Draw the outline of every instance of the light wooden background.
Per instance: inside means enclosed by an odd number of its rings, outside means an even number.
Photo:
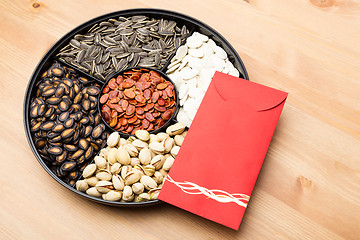
[[[205,0],[186,0],[176,1],[154,0],[100,0],[82,1],[64,0],[60,1],[0,0],[0,7],[0,212],[0,239],[360,239],[360,0],[354,0]],[[232,44],[244,61],[252,81],[260,83],[289,92],[288,98],[249,205],[238,232],[166,204],[150,208],[124,209],[105,206],[85,200],[62,187],[43,170],[32,153],[25,137],[23,125],[23,100],[27,84],[32,72],[43,55],[59,38],[78,25],[96,16],[118,10],[141,7],[160,8],[178,11],[193,16],[215,28]]]

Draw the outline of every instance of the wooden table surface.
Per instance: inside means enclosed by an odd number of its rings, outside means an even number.
[[[132,0],[50,1],[0,0],[0,7],[0,137],[0,200],[0,239],[360,239],[360,8],[360,0],[299,0],[295,1],[265,0],[188,0],[176,1],[154,0]],[[252,81],[289,92],[288,98],[239,231],[235,231],[167,204],[147,208],[127,209],[110,207],[88,201],[64,188],[49,176],[36,160],[27,142],[23,125],[23,99],[30,76],[43,55],[59,38],[78,25],[97,16],[114,11],[140,7],[169,9],[195,17],[216,29],[231,43],[243,60]]]

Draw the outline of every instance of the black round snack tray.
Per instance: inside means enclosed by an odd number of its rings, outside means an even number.
[[[35,93],[36,87],[36,83],[40,78],[42,73],[52,65],[55,60],[65,66],[73,68],[79,75],[96,81],[102,86],[104,82],[80,70],[68,63],[62,61],[56,58],[56,54],[65,46],[68,44],[75,34],[84,34],[95,24],[107,20],[111,18],[126,17],[137,15],[144,15],[149,17],[158,19],[162,18],[175,21],[180,25],[186,25],[190,32],[190,36],[195,31],[199,32],[207,36],[213,40],[226,51],[229,59],[235,67],[240,73],[240,77],[249,80],[248,74],[242,61],[237,53],[227,40],[211,27],[196,19],[186,15],[168,10],[140,8],[138,9],[131,9],[119,11],[103,15],[90,20],[73,29],[64,36],[53,45],[42,58],[36,67],[32,75],[28,84],[24,100],[24,125],[26,134],[30,147],[38,161],[51,177],[63,186],[79,195],[96,202],[108,205],[123,207],[134,207],[147,206],[160,203],[160,200],[153,200],[142,202],[113,202],[90,196],[85,193],[76,190],[76,188],[66,183],[54,174],[46,164],[40,155],[34,143],[30,130],[30,102]],[[168,61],[160,71],[165,73],[172,57],[175,53],[173,53],[168,60]]]

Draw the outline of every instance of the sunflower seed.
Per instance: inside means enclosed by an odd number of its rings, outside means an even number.
[[[100,64],[103,56],[103,51],[102,49],[96,58],[95,61],[96,64]]]
[[[124,59],[123,59],[119,61],[116,66],[115,70],[116,72],[120,71],[125,68],[127,61]]]
[[[112,44],[116,45],[118,43],[116,41],[108,36],[106,36],[105,35],[104,40]]]
[[[95,71],[100,74],[102,74],[104,71],[103,65],[99,64],[101,65],[96,65],[95,67]]]
[[[160,63],[161,57],[159,53],[158,52],[155,56],[154,61],[155,59],[155,64],[157,67]]]
[[[129,52],[134,53],[142,52],[142,49],[138,47],[129,47],[128,51],[129,49]]]
[[[172,20],[160,19],[154,19],[141,15],[126,17],[120,17],[117,19],[110,19],[95,24],[84,34],[77,34],[69,42],[69,44],[61,49],[57,56],[62,60],[67,62],[84,71],[102,80],[110,73],[129,66],[146,66],[161,69],[167,61],[172,53],[178,48],[189,33],[188,29],[184,26],[178,26],[176,22]],[[153,60],[145,59],[150,56]]]
[[[75,48],[80,48],[80,44],[81,46],[80,42],[74,39],[71,39],[70,42],[70,46],[74,47]]]
[[[102,81],[105,81],[105,77],[100,73],[96,72],[94,75],[94,76]]]
[[[109,58],[110,54],[110,52],[106,52],[108,53],[105,53],[105,56],[104,54],[101,60],[101,63],[105,63]]]
[[[127,52],[125,53],[120,53],[115,56],[118,58],[123,58],[128,56],[132,53]]]
[[[130,62],[131,62],[134,56],[134,53],[132,53],[127,57],[127,61]]]
[[[112,27],[114,25],[112,23],[108,22],[102,22],[98,25],[101,27],[106,26],[108,27]]]
[[[95,49],[95,47],[96,46],[92,45],[86,50],[85,58],[89,58],[91,54],[92,54]]]

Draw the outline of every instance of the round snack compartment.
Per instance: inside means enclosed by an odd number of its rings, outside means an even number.
[[[209,26],[189,16],[175,12],[159,9],[130,9],[103,15],[88,21],[75,28],[60,39],[52,46],[42,58],[35,69],[28,84],[24,100],[24,125],[27,138],[30,146],[36,158],[45,171],[60,184],[70,190],[90,200],[104,204],[124,207],[145,206],[152,205],[161,202],[160,200],[152,200],[144,202],[112,202],[97,198],[78,191],[77,191],[73,185],[70,185],[58,177],[50,168],[46,163],[45,159],[42,158],[39,151],[36,146],[30,130],[30,108],[31,100],[35,95],[41,75],[44,71],[51,67],[55,60],[59,61],[61,65],[73,68],[79,75],[95,81],[103,87],[105,82],[83,71],[77,67],[68,63],[64,63],[55,56],[65,47],[76,34],[84,34],[95,24],[110,19],[122,17],[130,17],[136,15],[144,15],[151,18],[173,20],[181,26],[184,25],[190,30],[190,34],[196,31],[206,35],[213,40],[221,47],[225,50],[228,55],[229,59],[239,71],[242,78],[249,79],[244,65],[240,57],[226,39],[224,38],[216,31]],[[161,70],[161,72],[166,72],[167,67],[170,63],[170,59],[175,55],[176,50],[168,57],[168,61]],[[177,122],[173,119],[177,114],[176,109],[171,120],[168,120],[169,124]],[[89,163],[94,162],[91,158]],[[96,152],[94,156],[99,153]],[[177,98],[177,104],[179,103]]]
[[[104,119],[104,117],[102,113],[102,107],[106,104],[101,104],[100,102],[100,98],[104,95],[103,90],[104,92],[105,87],[107,87],[110,81],[115,78],[115,80],[118,76],[122,75],[127,72],[137,70],[141,70],[143,69],[149,71],[153,71],[157,73],[164,79],[172,84],[174,88],[175,97],[175,107],[173,112],[170,118],[161,126],[157,129],[149,131],[150,134],[155,134],[162,131],[165,131],[166,129],[175,118],[179,110],[179,98],[177,89],[175,85],[171,79],[164,73],[158,70],[152,69],[153,68],[141,67],[135,67],[133,68],[128,68],[124,70],[109,76],[107,80],[101,89],[100,93],[98,97],[98,110],[101,115],[103,121],[106,126],[113,131],[118,131],[122,137],[127,138],[135,135],[124,132],[125,131],[117,130],[110,126],[108,122]],[[150,103],[146,102],[146,106]],[[137,80],[134,81],[137,82]]]
[[[30,126],[27,126],[28,136],[32,141],[30,143],[35,149],[43,163],[47,166],[46,170],[49,170],[57,176],[63,182],[69,185],[73,185],[81,174],[83,168],[106,142],[108,133],[100,115],[97,111],[97,99],[96,95],[100,92],[101,87],[96,81],[90,81],[78,74],[75,70],[54,62],[50,68],[47,64],[47,69],[42,74],[40,79],[32,87],[33,93],[27,101],[27,112],[25,119]]]
[[[134,201],[126,202],[114,201],[104,200],[103,198],[99,197],[90,196],[84,192],[79,191],[75,188],[72,188],[71,190],[78,193],[82,196],[86,197],[93,201],[102,203],[108,205],[112,206],[127,207],[138,207],[154,205],[161,203],[162,201],[158,199],[153,200],[149,200],[141,202],[132,202]],[[169,125],[170,126],[174,124],[179,123],[177,121],[173,120],[172,120]],[[78,180],[84,180],[84,177],[81,175]],[[96,162],[93,160],[87,165],[92,164]],[[189,131],[189,128],[185,126],[185,131]],[[166,128],[165,127],[164,131],[160,131],[162,132],[166,132]],[[102,148],[107,148],[107,143],[104,147]],[[100,154],[98,153],[95,155],[97,156]]]

